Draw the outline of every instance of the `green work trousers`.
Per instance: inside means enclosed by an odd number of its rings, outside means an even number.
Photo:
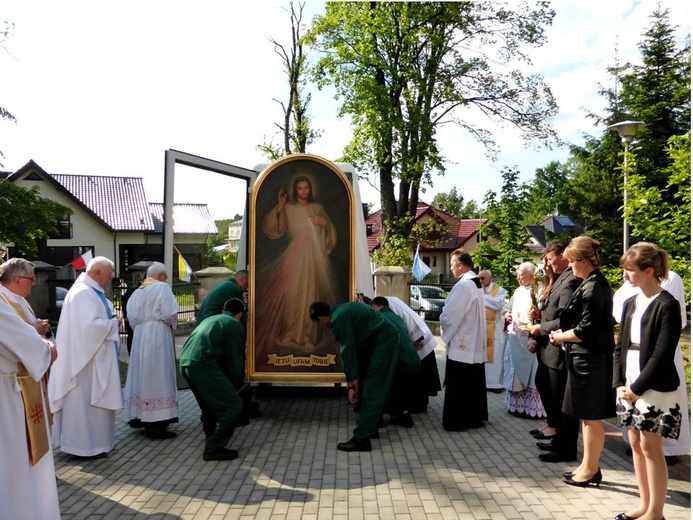
[[[206,438],[205,453],[210,454],[226,446],[234,433],[235,424],[243,408],[243,403],[232,383],[218,368],[201,365],[181,367],[182,374],[188,382],[201,410],[201,419]]]
[[[354,435],[361,439],[370,439],[377,431],[377,425],[382,415],[388,397],[396,366],[399,340],[399,333],[384,338],[376,337],[372,354],[364,375],[360,378],[362,386],[361,391],[360,410]]]

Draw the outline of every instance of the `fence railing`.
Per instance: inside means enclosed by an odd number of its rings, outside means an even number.
[[[178,303],[179,308],[178,317],[179,322],[195,321],[197,311],[199,283],[179,283],[172,285],[172,291]],[[112,303],[119,312],[122,308],[122,300],[127,289],[120,287],[115,280],[112,289]]]

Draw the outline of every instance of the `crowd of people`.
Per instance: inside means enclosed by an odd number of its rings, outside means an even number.
[[[682,279],[669,270],[667,253],[651,243],[635,243],[621,258],[625,283],[614,296],[602,271],[597,240],[582,235],[566,243],[557,239],[548,243],[542,261],[542,281],[536,266],[526,261],[516,269],[519,286],[507,303],[505,290],[493,282],[490,271],[475,273],[471,255],[461,248],[451,254],[450,269],[457,281],[449,293],[440,318],[440,333],[446,352],[442,427],[454,433],[483,427],[488,418],[487,392],[505,392],[508,413],[534,419],[546,419],[546,424],[529,432],[538,442],[540,460],[549,463],[577,462],[579,432],[582,436],[582,459],[577,467],[562,474],[564,483],[583,488],[602,481],[601,455],[605,441],[604,420],[616,417],[630,446],[640,498],[638,506],[616,516],[616,520],[662,518],[667,489],[667,456],[687,454],[690,435],[685,379],[679,337],[687,322]],[[93,257],[64,299],[54,341],[48,320],[37,318],[26,300],[36,280],[33,263],[18,258],[0,264],[0,399],[3,417],[0,430],[12,449],[3,450],[0,479],[13,492],[3,499],[3,511],[14,517],[60,518],[51,443],[63,452],[82,458],[103,458],[114,448],[116,412],[151,438],[163,440],[177,436],[168,426],[179,421],[174,340],[178,308],[163,264],[154,261],[141,285],[128,289],[127,319],[134,332],[124,392],[119,371],[120,327],[123,321],[105,294],[113,279],[114,264],[105,257]],[[333,305],[317,300],[310,305],[308,317],[336,338],[345,374],[348,400],[359,413],[352,438],[337,445],[338,451],[370,451],[386,414],[391,425],[411,428],[414,414],[427,411],[429,399],[442,389],[434,351],[438,342],[422,318],[398,297],[379,297]],[[200,408],[204,437],[203,460],[228,461],[238,457],[238,451],[227,447],[236,429],[263,415],[245,383],[248,272],[241,270],[211,291],[201,308],[196,327],[180,350],[180,369]],[[40,498],[26,496],[27,489],[42,488]],[[614,334],[614,322],[620,323],[617,339]]]

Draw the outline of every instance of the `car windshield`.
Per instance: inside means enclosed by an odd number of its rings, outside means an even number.
[[[434,298],[445,299],[447,295],[445,291],[440,288],[436,287],[421,287],[420,289],[423,297],[430,298]]]

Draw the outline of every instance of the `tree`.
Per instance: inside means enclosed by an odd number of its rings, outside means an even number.
[[[58,218],[73,214],[72,210],[40,195],[39,189],[36,185],[29,189],[20,187],[9,181],[3,179],[0,183],[0,205],[3,209],[3,217],[0,221],[0,242],[5,243],[14,242],[15,255],[32,256],[38,252],[36,239],[49,238],[51,234],[57,233],[56,225]]]
[[[464,198],[457,190],[457,188],[453,188],[448,192],[444,192],[436,194],[433,199],[431,205],[440,209],[458,219],[472,219],[481,217],[481,210],[473,200],[465,203]]]
[[[10,33],[15,25],[5,21],[2,24],[2,28],[0,28],[0,47],[4,47],[4,41],[8,38]],[[0,120],[4,120],[16,123],[16,118],[6,109],[0,106]],[[4,153],[0,150],[0,159],[4,158]],[[2,162],[0,162],[0,167],[4,166]]]
[[[647,127],[639,132],[631,150],[635,152],[630,163],[633,173],[641,175],[646,185],[659,189],[664,201],[672,204],[675,200],[666,188],[668,180],[666,170],[670,162],[666,149],[667,140],[675,135],[681,135],[690,130],[690,42],[677,49],[673,36],[673,29],[668,20],[668,10],[663,11],[658,7],[651,17],[653,22],[639,45],[642,57],[642,65],[617,65],[608,69],[616,84],[622,83],[623,88],[602,88],[599,93],[607,100],[606,116],[587,114],[595,125],[604,129],[601,138],[587,137],[585,145],[572,147],[570,160],[565,165],[568,181],[559,191],[558,199],[564,202],[567,210],[591,236],[600,241],[602,248],[602,260],[605,265],[617,266],[622,251],[623,191],[623,148],[616,133],[608,130],[606,126],[620,121],[632,119],[646,121]]]
[[[525,246],[528,237],[521,222],[521,218],[526,209],[527,195],[520,187],[518,183],[519,173],[517,169],[507,167],[502,170],[503,183],[499,200],[495,192],[488,192],[485,197],[484,202],[487,209],[488,221],[480,228],[481,235],[484,240],[479,243],[471,255],[477,265],[483,269],[489,269],[498,280],[499,284],[511,292],[518,284],[513,271],[516,266],[528,258],[529,252]]]
[[[667,152],[670,137],[684,134],[690,130],[691,119],[690,104],[691,99],[690,80],[690,40],[679,49],[674,34],[675,28],[669,20],[669,10],[658,6],[650,17],[652,22],[638,46],[642,57],[642,65],[627,65],[621,78],[622,88],[619,100],[624,111],[645,122],[647,126],[639,133],[638,172],[646,178],[649,185],[663,188],[667,183],[667,168],[672,160]]]
[[[553,161],[544,167],[536,169],[534,179],[521,187],[527,192],[528,203],[526,207],[526,211],[522,219],[523,225],[538,225],[546,216],[555,212],[562,214],[567,211],[568,203],[564,199],[565,192],[564,187],[567,181],[566,167],[557,161]]]
[[[670,164],[663,172],[667,180],[666,186],[662,188],[647,185],[645,176],[629,171],[628,186],[629,199],[625,211],[626,217],[631,226],[631,234],[639,240],[654,242],[670,254],[672,260],[670,268],[682,276],[687,292],[688,301],[690,301],[690,280],[691,276],[690,263],[691,239],[691,135],[690,131],[683,136],[677,136],[670,138],[666,151],[670,159]],[[629,166],[635,157],[630,157]]]
[[[353,139],[345,150],[344,158],[361,170],[378,172],[385,244],[392,235],[409,236],[415,214],[421,185],[431,185],[431,172],[443,172],[444,159],[438,147],[436,133],[441,124],[454,123],[485,145],[490,155],[496,153],[493,133],[476,121],[489,121],[497,125],[518,127],[527,139],[546,140],[555,136],[544,120],[556,113],[556,104],[548,87],[538,75],[526,76],[513,65],[531,63],[524,49],[544,43],[544,27],[552,22],[554,13],[545,2],[508,9],[505,4],[490,2],[333,2],[327,4],[326,14],[315,18],[307,38],[324,52],[313,71],[319,86],[333,85],[342,103],[339,114],[352,117]],[[400,182],[395,195],[395,180]]]
[[[275,124],[283,136],[283,146],[276,145],[273,141],[265,142],[257,147],[271,160],[275,160],[285,155],[296,153],[305,153],[307,146],[320,137],[321,132],[310,128],[310,119],[308,115],[308,108],[311,98],[310,92],[303,98],[303,90],[307,68],[307,59],[302,41],[302,21],[305,2],[298,2],[298,11],[294,6],[294,2],[290,2],[291,44],[288,48],[273,38],[269,40],[273,44],[275,53],[279,55],[282,60],[288,82],[289,92],[287,101],[274,100],[281,106],[283,113],[283,123]]]

